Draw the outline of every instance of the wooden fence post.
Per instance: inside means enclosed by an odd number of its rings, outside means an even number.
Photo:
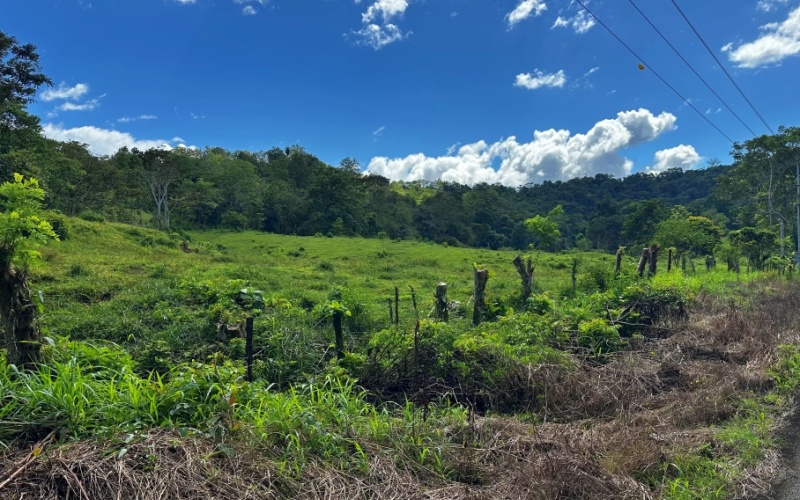
[[[249,383],[253,381],[253,329],[254,329],[252,316],[251,317],[246,318],[246,369],[246,379]]]
[[[485,290],[488,280],[488,270],[474,268],[474,300],[473,319],[472,321],[473,325],[477,325],[481,323],[485,306]]]
[[[387,298],[386,301],[387,301],[389,314],[390,324],[394,325],[394,317],[393,313],[392,300],[391,298]]]
[[[645,269],[649,260],[650,248],[644,248],[641,255],[639,263],[637,267],[637,273],[639,277],[642,277]]]
[[[660,249],[659,245],[655,244],[650,247],[649,252],[649,271],[648,276],[655,276],[657,272],[657,262],[658,254]]]
[[[396,285],[395,288],[395,304],[394,317],[395,325],[399,325],[399,289]]]
[[[335,345],[337,356],[337,358],[342,359],[344,356],[344,345],[342,323],[342,312],[337,310],[333,312],[333,323],[335,334]]]
[[[436,318],[447,323],[449,320],[449,306],[447,298],[447,283],[441,282],[436,286],[435,299],[435,304]]]
[[[625,247],[624,246],[620,246],[616,253],[616,257],[614,275],[616,277],[620,274],[621,268],[621,262],[625,251]]]
[[[571,273],[572,291],[575,292],[577,287],[577,278],[578,260],[577,258],[573,258]]]

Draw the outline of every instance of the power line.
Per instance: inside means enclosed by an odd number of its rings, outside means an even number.
[[[638,60],[650,69],[652,73],[685,103],[690,107],[702,118],[730,142],[734,144],[735,142],[710,120],[705,114],[700,111],[686,98],[681,94],[671,85],[657,72],[650,67],[638,54],[604,23],[584,4],[582,0],[574,0],[618,41]]]
[[[677,3],[676,0],[671,0],[672,3],[676,8],[690,27],[725,74],[737,90],[772,135],[775,133],[773,130],[733,78],[719,59],[703,38],[684,12]]]
[[[633,0],[628,0],[629,2],[650,25],[667,44],[689,68],[705,85],[712,93],[737,119],[754,137],[758,136],[727,103],[710,85],[686,59],[682,55],[660,30],[655,25],[648,17],[636,4]]]

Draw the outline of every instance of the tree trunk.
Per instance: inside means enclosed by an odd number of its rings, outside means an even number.
[[[449,312],[447,296],[447,283],[442,282],[437,285],[435,295],[435,307],[437,320],[438,319],[445,322],[449,322]]]
[[[532,264],[531,258],[528,258],[526,262],[523,262],[521,255],[517,255],[513,261],[513,263],[521,277],[521,301],[523,305],[532,294],[532,284],[534,268]]]
[[[669,247],[668,251],[668,255],[667,272],[670,272],[672,268],[673,254],[673,249]]]
[[[32,301],[26,273],[9,263],[2,273],[2,281],[0,285],[0,311],[4,328],[7,351],[7,361],[21,369],[32,369],[41,362],[41,346],[42,340],[37,319],[37,307]]]
[[[473,325],[477,325],[481,323],[485,306],[485,288],[487,284],[489,275],[488,274],[488,270],[484,269],[474,269],[474,294]]]

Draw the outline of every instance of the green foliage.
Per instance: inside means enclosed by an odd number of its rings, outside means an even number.
[[[795,180],[795,168],[798,151],[791,145],[800,139],[800,127],[780,127],[777,134],[763,135],[734,145],[732,155],[735,161],[732,169],[720,178],[715,190],[716,197],[722,201],[730,203],[734,209],[732,214],[737,221],[739,227],[757,227],[761,221],[779,215],[785,218],[791,218],[794,208],[796,193]]]
[[[21,174],[14,174],[14,182],[6,182],[0,185],[0,238],[0,259],[7,267],[11,262],[24,267],[41,256],[37,248],[50,241],[58,239],[49,222],[43,219],[41,203],[44,198],[44,191],[40,188],[36,179],[29,178],[25,179]]]
[[[757,269],[761,269],[765,260],[768,258],[770,253],[774,252],[777,246],[777,236],[773,231],[766,229],[759,229],[750,227],[746,227],[729,233],[729,238],[732,245],[746,255],[751,266]]]
[[[786,394],[793,394],[800,383],[800,348],[795,345],[780,345],[778,362],[770,369],[769,374],[775,381],[779,389]]]
[[[639,201],[632,203],[627,207],[623,225],[623,236],[626,246],[630,247],[634,244],[643,245],[650,245],[658,225],[669,218],[671,210],[669,205],[664,199],[658,198]]]
[[[51,362],[33,373],[22,373],[0,360],[0,442],[8,442],[21,434],[58,429],[65,439],[80,439],[138,434],[156,426],[179,429],[186,433],[197,433],[216,442],[221,452],[228,448],[224,444],[238,438],[246,438],[255,446],[280,449],[281,473],[291,476],[298,475],[307,464],[318,460],[346,470],[363,471],[369,466],[368,443],[394,448],[399,460],[409,465],[430,466],[437,463],[426,458],[437,453],[433,448],[441,439],[438,430],[447,425],[463,425],[465,416],[462,410],[442,408],[424,422],[411,408],[377,408],[366,401],[366,393],[351,382],[328,377],[299,384],[285,392],[274,392],[268,384],[242,382],[243,368],[228,362],[213,365],[190,363],[177,366],[164,376],[152,375],[142,378],[134,373],[130,358],[113,345],[99,346],[74,342],[58,342],[50,349]],[[446,473],[440,462],[438,472]]]
[[[561,237],[561,233],[559,229],[559,223],[564,211],[561,205],[558,205],[547,214],[546,218],[539,215],[532,218],[527,219],[523,222],[532,240],[534,247],[540,250],[549,250],[554,247]]]
[[[721,240],[723,231],[706,217],[686,215],[682,213],[675,213],[670,218],[660,223],[657,227],[654,238],[662,247],[674,247],[680,252],[687,252],[691,255],[711,255],[714,249]]]
[[[535,294],[527,299],[527,309],[536,314],[543,315],[551,312],[554,310],[555,304],[554,300],[550,298],[546,292],[539,294]]]
[[[588,349],[596,358],[601,358],[603,354],[619,350],[625,343],[620,337],[617,327],[609,324],[606,320],[599,318],[580,322],[578,326],[578,337],[577,341],[579,346]]]
[[[248,218],[244,215],[232,210],[230,210],[222,214],[221,219],[220,226],[224,228],[236,231],[242,231],[247,228]]]

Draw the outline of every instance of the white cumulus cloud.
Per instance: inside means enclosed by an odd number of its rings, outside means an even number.
[[[362,15],[362,19],[364,23],[371,23],[379,18],[384,22],[391,22],[392,19],[405,13],[405,12],[409,5],[408,0],[376,0]]]
[[[654,156],[655,161],[654,165],[646,167],[645,171],[657,174],[673,168],[679,168],[686,170],[696,167],[702,159],[693,146],[680,144],[681,145],[668,149],[657,151]]]
[[[401,17],[409,7],[409,0],[375,0],[362,15],[362,29],[351,32],[358,37],[358,44],[365,45],[377,50],[385,46],[403,39],[409,36],[411,32],[404,32],[398,25],[393,22],[396,18]],[[360,4],[360,0],[354,2]]]
[[[766,12],[770,12],[774,10],[780,6],[786,4],[789,0],[759,0],[757,4],[757,9]]]
[[[47,123],[42,126],[43,134],[52,139],[65,142],[76,141],[87,145],[90,152],[98,156],[112,155],[122,147],[135,148],[142,150],[146,150],[154,148],[173,149],[171,142],[184,142],[174,140],[181,139],[177,137],[172,141],[160,139],[144,140],[134,138],[130,133],[91,126],[86,126],[71,128],[65,128],[60,124]],[[196,147],[182,144],[175,144],[174,147],[185,147],[191,149]]]
[[[518,23],[532,16],[540,16],[547,8],[546,3],[542,0],[521,0],[515,8],[515,9],[506,15],[506,19],[510,30]]]
[[[580,10],[576,15],[570,18],[566,18],[559,15],[551,28],[562,27],[571,27],[576,33],[581,34],[588,32],[596,24],[596,20],[584,10]]]
[[[89,91],[89,86],[84,83],[79,83],[71,87],[67,86],[62,81],[57,88],[45,90],[41,95],[41,101],[48,102],[56,100],[72,100],[79,99]]]
[[[559,70],[558,72],[549,74],[537,69],[533,73],[535,74],[528,73],[518,74],[516,77],[515,86],[533,90],[543,87],[556,88],[561,88],[565,85],[567,78],[563,70]]]
[[[800,52],[800,6],[789,13],[787,19],[779,23],[770,23],[761,27],[763,34],[752,42],[747,42],[734,47],[734,43],[729,43],[722,47],[722,51],[727,53],[729,60],[743,68],[756,68],[781,62],[785,58],[796,55]]]
[[[555,130],[535,131],[531,142],[519,142],[513,136],[491,144],[481,141],[461,146],[456,153],[438,157],[429,157],[421,153],[399,158],[376,157],[371,160],[366,171],[395,180],[440,180],[471,184],[486,182],[515,187],[547,180],[562,180],[604,173],[622,177],[629,174],[634,164],[620,153],[626,149],[656,138],[675,127],[676,116],[667,112],[656,115],[646,109],[619,112],[615,118],[600,121],[584,134],[573,134],[567,130]]]
[[[95,109],[100,104],[98,99],[92,99],[88,101],[83,103],[75,103],[67,101],[62,104],[57,106],[55,110],[62,111],[90,111]]]

